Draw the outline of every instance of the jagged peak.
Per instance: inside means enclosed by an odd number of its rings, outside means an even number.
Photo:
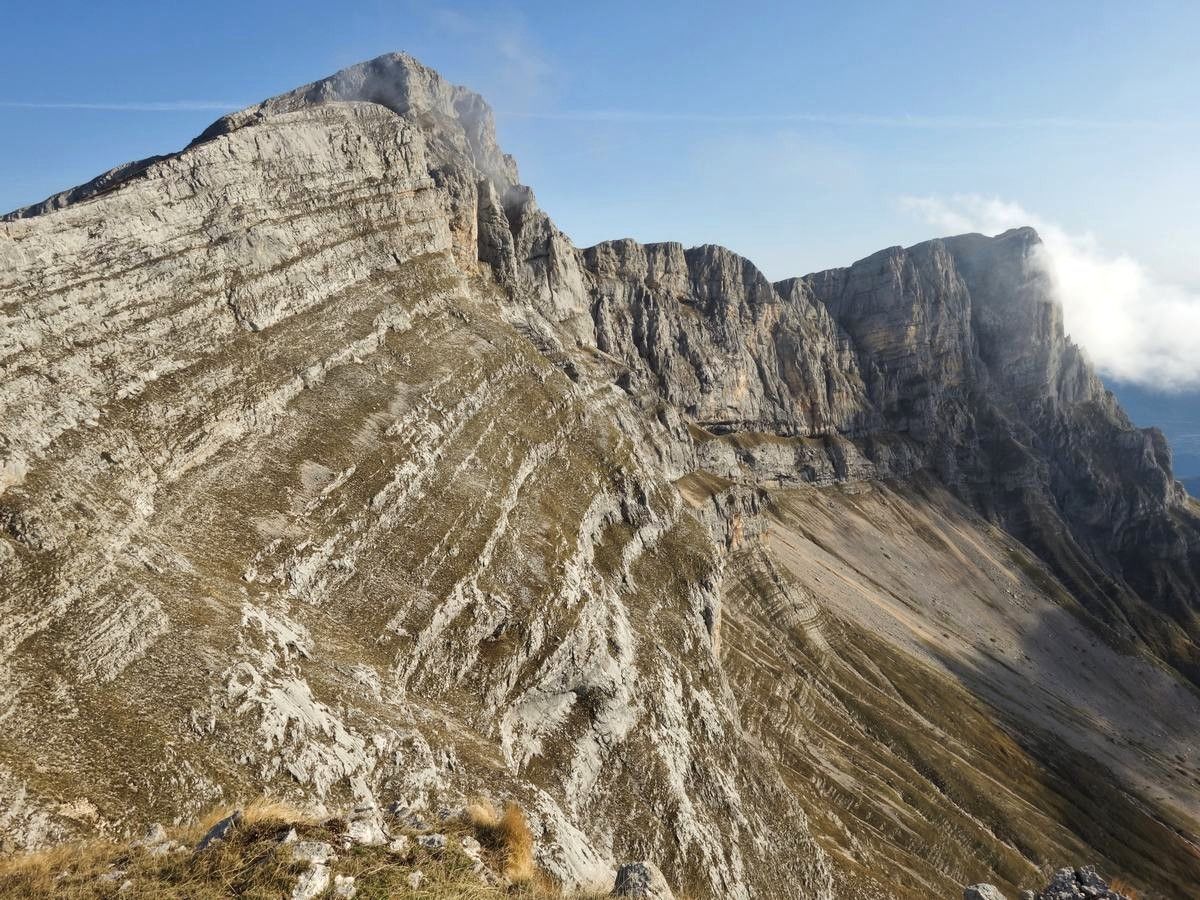
[[[708,244],[686,247],[682,243],[669,241],[642,243],[630,237],[600,242],[581,251],[590,268],[601,271],[650,274],[667,272],[686,275],[697,287],[703,284],[741,284],[756,300],[776,301],[773,285],[752,260],[722,245]]]
[[[995,235],[988,235],[978,232],[970,232],[954,235],[935,237],[907,246],[897,244],[883,248],[867,255],[846,266],[814,271],[801,276],[785,279],[777,284],[799,280],[809,281],[855,268],[877,264],[889,259],[900,259],[917,256],[943,248],[948,249],[953,255],[958,256],[957,250],[974,250],[986,247],[997,249],[1019,249],[1023,254],[1034,246],[1042,243],[1041,237],[1032,226],[1017,226]]]
[[[484,175],[497,183],[503,195],[519,182],[514,158],[502,152],[496,141],[493,111],[481,96],[468,88],[453,84],[406,52],[393,52],[344,68],[330,75],[218,118],[181,151],[121,164],[84,183],[55,194],[45,200],[18,209],[0,217],[1,222],[41,215],[116,190],[123,184],[144,174],[153,164],[174,158],[190,149],[277,115],[334,102],[362,102],[378,104],[400,115],[416,119],[427,118],[456,123],[472,163]],[[439,122],[431,123],[435,131]]]
[[[1026,240],[1031,243],[1041,243],[1041,238],[1039,234],[1033,226],[1024,225],[1026,226],[1018,226],[1007,230],[996,237],[1002,239],[1012,237],[1019,237]]]
[[[509,184],[517,182],[515,166],[511,158],[501,153],[495,139],[494,118],[491,108],[480,95],[463,86],[452,84],[436,71],[404,52],[392,52],[342,69],[326,77],[275,96],[219,119],[197,137],[193,143],[203,142],[254,123],[268,116],[332,102],[371,102],[406,116],[436,115],[457,121],[464,130],[474,163],[485,173]]]

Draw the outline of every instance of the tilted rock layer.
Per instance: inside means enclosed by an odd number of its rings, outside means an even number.
[[[542,866],[570,884],[609,884],[622,861],[650,859],[689,897],[950,897],[971,881],[1029,887],[1063,860],[1094,859],[1169,897],[1200,883],[1197,665],[1200,517],[1176,481],[1162,435],[1133,428],[1064,332],[1031,230],[886,250],[851,267],[773,284],[727,249],[615,241],[580,251],[554,226],[497,145],[487,105],[404,55],[387,55],[220,120],[182,152],[125,166],[0,223],[0,832],[12,848],[97,830],[121,833],[263,791],[307,799],[429,805],[480,793],[520,802],[535,826]]]

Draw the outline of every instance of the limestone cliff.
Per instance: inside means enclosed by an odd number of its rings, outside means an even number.
[[[1113,638],[1143,641],[1194,680],[1200,679],[1200,621],[1196,616],[1200,587],[1200,519],[1172,474],[1170,450],[1158,429],[1135,429],[1079,350],[1064,334],[1062,315],[1039,259],[1040,241],[1027,227],[992,238],[969,235],[884,251],[845,269],[809,276],[806,280],[853,340],[872,400],[889,428],[920,443],[925,466],[988,518],[999,523],[1042,557],[1089,612],[1100,618]]]
[[[219,120],[183,151],[131,164],[3,220],[0,236],[0,831],[11,848],[93,830],[123,832],[265,791],[332,804],[372,799],[417,808],[484,792],[527,809],[544,867],[568,884],[610,883],[619,862],[649,858],[691,896],[946,897],[971,880],[1029,887],[1061,861],[1103,860],[1167,896],[1199,881],[1198,695],[1163,659],[1194,677],[1198,515],[1176,483],[1162,436],[1133,429],[1072,344],[1036,267],[1033,232],[954,238],[878,254],[848,268],[775,284],[724,248],[611,242],[580,251],[552,223],[497,145],[488,106],[405,55],[387,55]]]

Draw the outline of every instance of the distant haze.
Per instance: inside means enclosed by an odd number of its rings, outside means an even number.
[[[1174,454],[1174,469],[1176,476],[1186,481],[1190,479],[1189,489],[1194,496],[1200,497],[1200,392],[1164,394],[1126,383],[1113,382],[1108,385],[1115,392],[1126,411],[1135,424],[1144,427],[1153,425],[1162,429],[1170,441]]]

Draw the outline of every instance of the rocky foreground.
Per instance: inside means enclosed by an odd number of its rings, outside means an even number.
[[[417,898],[477,898],[521,897],[548,900],[560,898],[640,897],[652,900],[675,900],[658,868],[646,861],[622,865],[610,890],[566,893],[541,873],[533,861],[531,836],[522,813],[512,805],[500,813],[491,805],[475,803],[461,810],[443,809],[436,815],[394,806],[386,810],[363,805],[343,815],[320,815],[265,801],[220,816],[200,829],[169,832],[160,824],[152,825],[144,835],[123,845],[95,843],[62,848],[57,853],[20,856],[0,862],[0,897],[79,899],[112,897],[196,900],[237,897],[289,898],[293,900],[412,897]]]
[[[1041,891],[1025,890],[1020,892],[1018,900],[1131,900],[1128,896],[1119,892],[1098,875],[1094,867],[1087,866],[1080,868],[1064,868],[1057,871],[1047,886]],[[1005,900],[1004,895],[994,886],[987,884],[977,884],[964,889],[963,900]]]
[[[404,55],[387,55],[221,119],[180,152],[125,166],[0,222],[0,842],[10,852],[96,835],[121,840],[265,793],[331,808],[436,808],[486,794],[524,809],[540,870],[560,890],[610,889],[623,862],[650,858],[679,892],[695,897],[934,898],[983,879],[1009,894],[1044,883],[1062,860],[1094,860],[1150,896],[1189,897],[1200,882],[1200,508],[1175,480],[1162,434],[1134,428],[1067,335],[1030,228],[887,249],[848,267],[775,283],[728,249],[616,241],[580,250],[552,224],[497,143],[487,104]]]
[[[531,832],[520,808],[510,805],[501,813],[488,802],[476,802],[458,810],[445,807],[435,813],[394,804],[385,810],[366,804],[339,816],[307,812],[277,802],[259,801],[246,808],[213,817],[210,824],[171,832],[156,823],[141,837],[121,845],[98,842],[59,848],[56,852],[19,855],[0,862],[0,897],[79,899],[113,897],[199,900],[251,896],[299,900],[371,898],[476,898],[523,897],[538,900],[598,900],[603,897],[675,900],[675,894],[653,861],[637,861],[621,865],[610,888],[567,891],[537,868]],[[1110,886],[1090,867],[1060,869],[1042,891],[1022,890],[1018,900],[1131,900]],[[991,884],[975,884],[963,890],[963,900],[1005,900],[1004,894]]]

